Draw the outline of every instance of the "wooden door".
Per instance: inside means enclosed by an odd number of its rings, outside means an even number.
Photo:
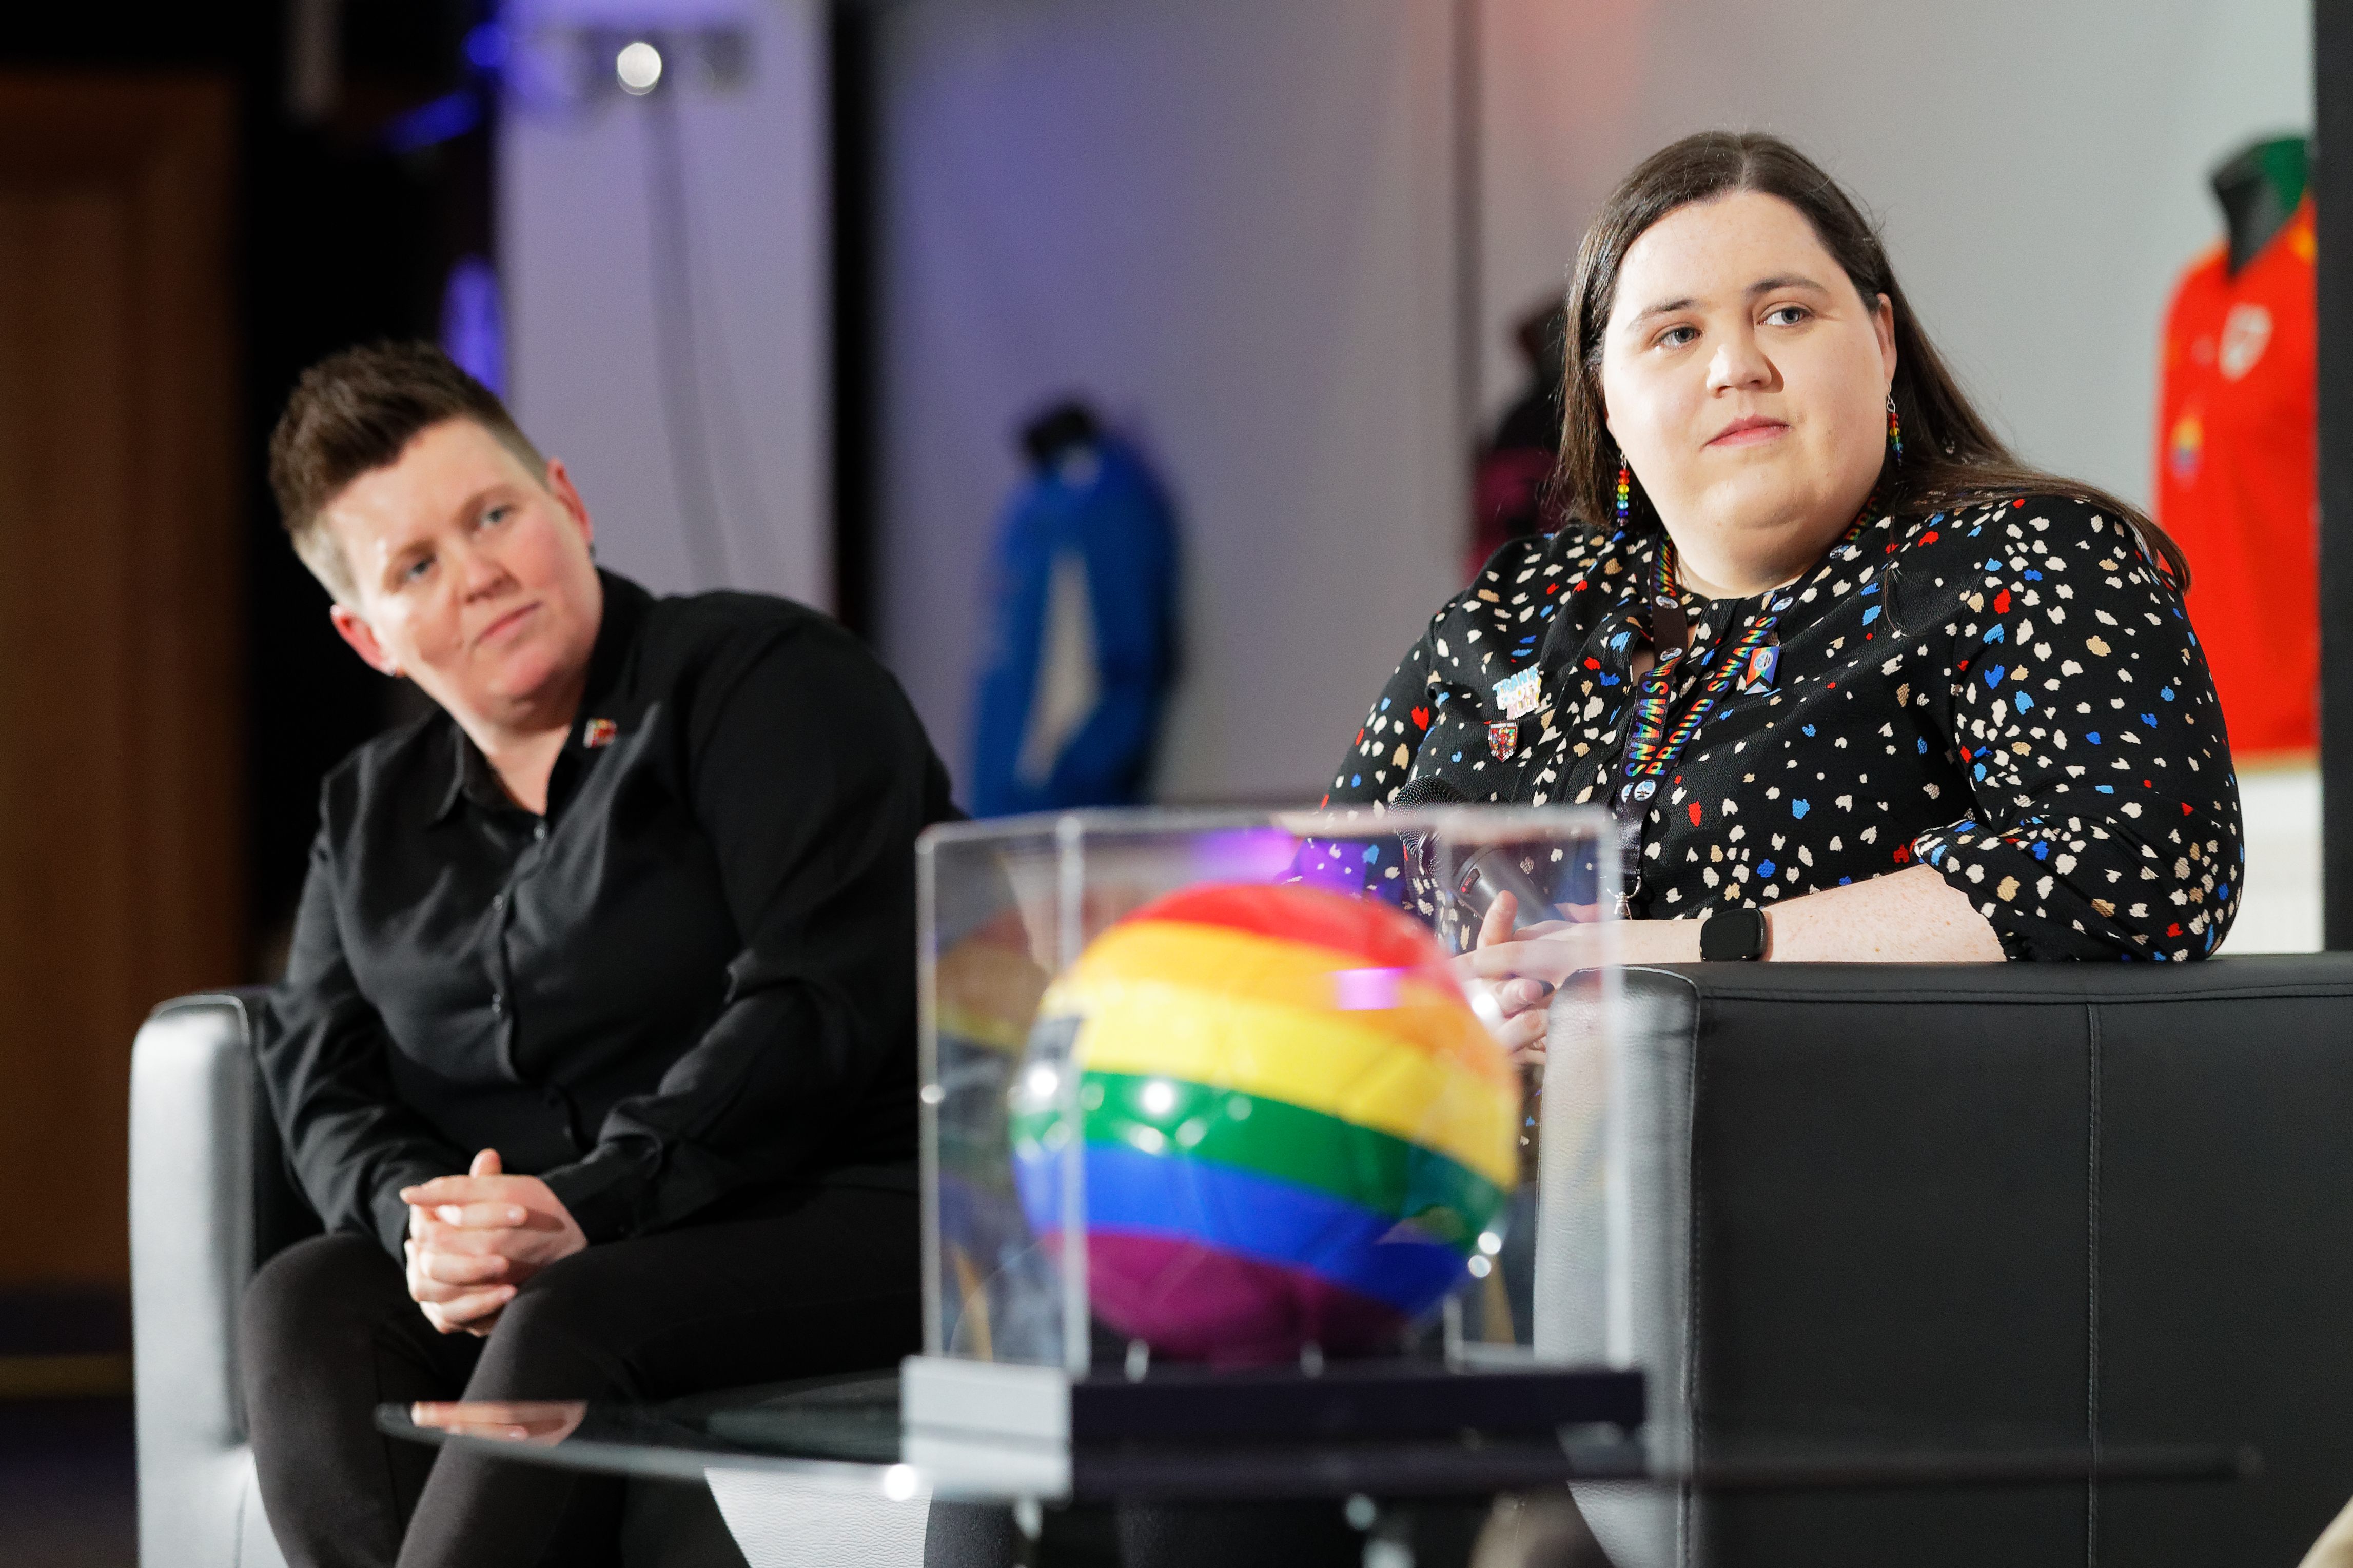
[[[0,76],[0,1287],[128,1282],[126,1092],[131,1039],[146,1011],[168,994],[237,981],[244,967],[239,637],[242,531],[236,526],[236,407],[228,271],[232,95],[211,79]]]

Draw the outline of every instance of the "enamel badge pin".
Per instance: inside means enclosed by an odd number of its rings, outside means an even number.
[[[1488,724],[1488,742],[1492,755],[1499,762],[1509,760],[1516,752],[1519,726],[1516,721],[1498,721]]]
[[[617,736],[617,726],[612,720],[593,717],[586,724],[583,736],[584,749],[598,749],[610,744]]]
[[[1746,695],[1771,689],[1777,669],[1779,647],[1769,644],[1754,649],[1749,655],[1738,685],[1739,693]]]
[[[1493,690],[1496,704],[1506,719],[1519,719],[1535,711],[1540,702],[1540,671],[1532,667],[1494,684]]]

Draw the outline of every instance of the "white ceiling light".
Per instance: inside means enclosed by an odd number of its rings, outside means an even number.
[[[641,39],[628,44],[619,50],[615,61],[615,71],[622,89],[634,96],[642,96],[653,90],[659,79],[663,69],[663,59],[659,50],[649,42]]]

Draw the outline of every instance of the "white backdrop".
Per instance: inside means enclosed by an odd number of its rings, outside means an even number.
[[[597,525],[599,559],[661,593],[728,585],[775,591],[828,608],[831,599],[825,59],[819,0],[518,0],[508,17],[519,42],[519,86],[507,109],[500,147],[501,267],[508,308],[510,387],[519,422],[574,472]],[[570,107],[561,88],[566,30],[581,26],[679,28],[718,24],[740,26],[750,39],[749,73],[740,89],[709,91],[677,60],[667,84],[687,177],[671,194],[684,208],[694,360],[725,562],[723,584],[693,571],[664,418],[651,224],[663,206],[649,186],[649,117],[658,105],[613,93]]]
[[[1465,480],[1454,435],[1447,7],[1419,0],[919,0],[885,11],[887,314],[882,645],[954,769],[965,766],[986,554],[998,506],[1021,472],[1010,437],[1022,416],[1053,394],[1082,390],[1144,442],[1174,490],[1187,554],[1185,668],[1164,743],[1159,788],[1166,798],[1301,797],[1335,762],[1386,669],[1451,588]]]

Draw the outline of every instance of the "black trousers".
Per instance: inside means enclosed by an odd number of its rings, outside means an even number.
[[[623,1484],[619,1479],[495,1459],[380,1436],[372,1425],[377,1404],[458,1398],[657,1400],[724,1387],[894,1365],[921,1343],[919,1205],[914,1194],[843,1187],[773,1193],[721,1205],[693,1224],[654,1237],[594,1246],[543,1270],[522,1287],[488,1338],[436,1332],[406,1293],[401,1268],[371,1237],[314,1237],[269,1259],[248,1287],[240,1332],[243,1386],[261,1495],[273,1532],[292,1568],[516,1568],[617,1563]]]

